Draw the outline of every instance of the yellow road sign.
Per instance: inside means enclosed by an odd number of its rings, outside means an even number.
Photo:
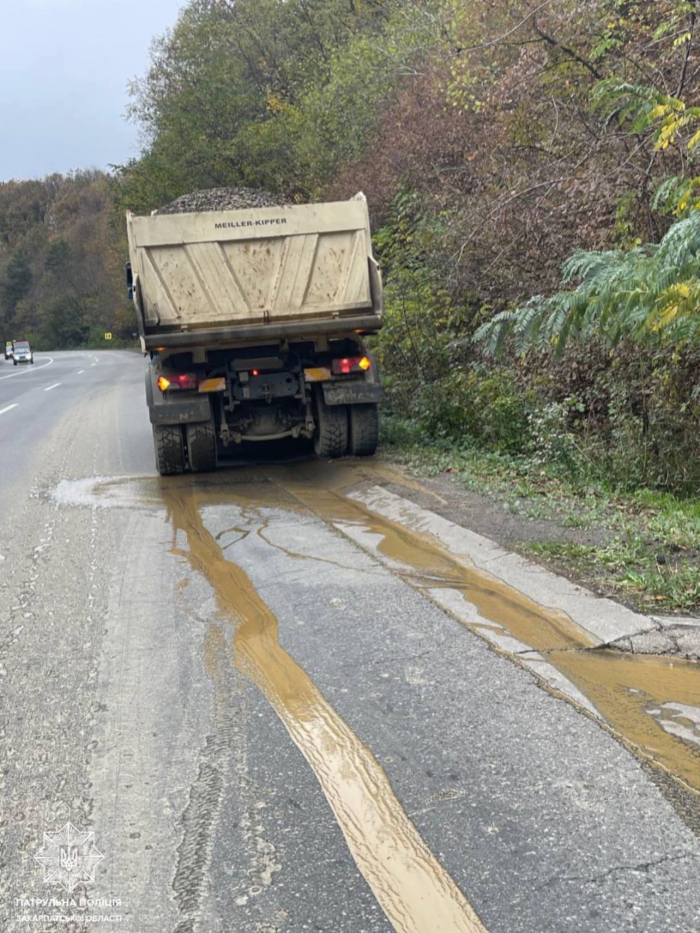
[[[108,332],[107,331],[104,335],[104,339],[107,340],[112,340],[113,338],[112,333]]]

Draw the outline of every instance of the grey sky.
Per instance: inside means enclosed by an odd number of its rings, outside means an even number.
[[[182,0],[0,0],[0,179],[40,177],[51,172],[90,167],[106,168],[110,163],[119,163],[138,153],[137,129],[124,121],[127,81],[146,70],[151,38],[175,23]]]

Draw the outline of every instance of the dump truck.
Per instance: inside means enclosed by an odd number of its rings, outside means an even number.
[[[371,456],[376,451],[381,388],[375,360],[364,344],[366,337],[379,331],[382,321],[382,279],[372,252],[368,204],[361,193],[349,201],[143,216],[127,213],[128,250],[127,283],[135,308],[141,349],[150,359],[146,374],[146,395],[153,432],[157,470],[164,475],[215,470],[220,459],[245,445],[291,438],[312,443],[318,457]]]

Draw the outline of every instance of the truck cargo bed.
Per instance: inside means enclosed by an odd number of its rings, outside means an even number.
[[[127,223],[136,307],[143,348],[205,345],[214,343],[341,333],[355,330],[372,333],[381,327],[382,293],[380,273],[372,256],[368,209],[363,195],[351,201],[234,211],[139,217],[128,214]]]

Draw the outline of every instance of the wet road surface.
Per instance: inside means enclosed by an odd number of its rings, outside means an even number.
[[[128,353],[54,354],[17,378],[0,366],[0,507],[0,599],[1,777],[0,928],[4,930],[117,930],[127,933],[359,931],[529,931],[700,931],[699,753],[695,715],[700,703],[698,665],[595,651],[577,626],[475,570],[423,531],[387,519],[357,497],[383,479],[381,463],[239,464],[208,477],[155,478],[140,358]],[[70,897],[45,880],[35,857],[45,836],[68,823],[93,833],[100,855],[93,884],[78,883],[71,897],[92,897],[94,922],[68,925],[41,899]],[[570,693],[535,675],[506,639],[543,657]]]

